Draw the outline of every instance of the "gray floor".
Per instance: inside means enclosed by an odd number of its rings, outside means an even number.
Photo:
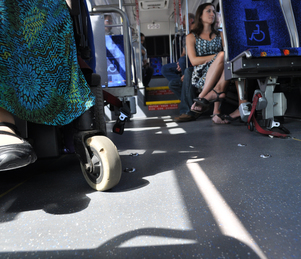
[[[135,118],[126,124],[126,130],[122,136],[109,132],[109,137],[115,144],[120,154],[124,171],[120,183],[109,192],[97,192],[92,190],[85,181],[81,173],[78,161],[74,155],[66,155],[56,159],[41,160],[31,166],[18,170],[1,173],[0,194],[0,258],[261,258],[301,258],[300,240],[301,236],[301,198],[300,177],[301,121],[286,118],[284,125],[291,131],[291,139],[272,138],[248,131],[245,125],[237,122],[230,125],[214,125],[208,116],[201,117],[197,121],[179,124],[175,123],[168,115],[177,111],[162,111],[157,113],[157,117]],[[113,123],[108,123],[108,130],[112,127]]]

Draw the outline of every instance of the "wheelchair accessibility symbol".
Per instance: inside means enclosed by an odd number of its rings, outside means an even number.
[[[107,72],[112,74],[113,73],[117,73],[118,71],[118,64],[117,60],[111,59],[107,59],[107,63],[108,67],[107,68]]]
[[[262,42],[265,38],[265,34],[261,29],[260,31],[260,27],[259,24],[256,24],[257,29],[253,31],[253,32],[251,36],[252,37],[248,39],[252,41],[253,40],[254,40],[258,42]]]
[[[245,24],[247,45],[252,46],[261,46],[270,45],[271,43],[269,31],[269,27],[267,23],[267,21],[245,21]]]

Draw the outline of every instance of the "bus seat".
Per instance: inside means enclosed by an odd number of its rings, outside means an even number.
[[[160,57],[151,57],[150,60],[150,66],[154,68],[154,71],[153,76],[158,76],[162,75],[161,71],[162,65],[162,58]]]
[[[293,48],[292,36],[289,32],[282,9],[282,7],[279,0],[271,0],[267,1],[261,0],[220,0],[221,10],[224,27],[225,53],[225,76],[227,80],[234,79],[238,80],[239,99],[246,99],[244,95],[245,91],[246,80],[251,79],[257,79],[260,89],[263,93],[267,101],[267,105],[263,110],[262,115],[263,119],[269,121],[268,127],[279,127],[280,123],[274,123],[274,116],[283,116],[286,110],[286,99],[283,93],[273,93],[277,84],[278,77],[288,77],[300,75],[301,65],[301,48]],[[246,121],[246,118],[241,114],[242,119]]]

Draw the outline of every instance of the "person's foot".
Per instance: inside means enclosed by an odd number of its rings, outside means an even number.
[[[239,109],[236,109],[235,111],[228,115],[232,118],[235,119],[240,117],[240,114]]]
[[[195,103],[197,102],[194,102],[191,107],[191,111],[197,113],[201,114],[202,112],[203,114],[203,107],[200,106]]]
[[[27,165],[36,161],[37,157],[31,145],[26,141],[15,133],[16,129],[15,125],[10,123],[1,122],[0,125],[0,171],[10,170],[22,167]]]
[[[214,114],[210,117],[212,117],[212,121],[216,124],[228,124],[229,122],[229,121],[222,118],[224,117],[220,114]]]
[[[235,111],[228,115],[223,115],[223,119],[229,121],[229,122],[233,122],[239,120],[241,120],[240,113],[238,109],[235,110]]]
[[[198,97],[192,100],[195,101],[191,107],[191,111],[198,113],[203,113],[209,110],[209,107],[210,103],[218,102],[223,101],[226,95],[226,93],[224,92],[218,92],[214,89],[208,93],[204,98]]]
[[[0,135],[0,146],[2,146],[12,144],[20,144],[24,142],[20,139],[20,138],[16,136],[14,130],[6,126],[0,126],[0,132],[3,132],[3,134],[1,134]],[[5,132],[12,134],[14,135],[12,135],[4,134]]]
[[[185,122],[192,121],[196,120],[196,117],[188,114],[183,114],[179,115],[181,116],[175,117],[175,121],[178,122]]]

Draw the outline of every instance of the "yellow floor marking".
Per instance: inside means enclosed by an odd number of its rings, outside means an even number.
[[[162,105],[167,104],[175,104],[180,103],[180,100],[166,100],[164,101],[154,101],[146,102],[146,105],[157,105],[164,104]]]
[[[301,141],[301,139],[298,139],[294,137],[292,137],[292,139],[297,141]]]
[[[170,88],[167,86],[161,86],[157,87],[146,87],[146,90],[150,91],[155,90],[167,90]]]
[[[1,198],[7,194],[15,189],[26,182],[32,178],[32,177],[18,184],[7,191],[1,194],[0,197]]]

